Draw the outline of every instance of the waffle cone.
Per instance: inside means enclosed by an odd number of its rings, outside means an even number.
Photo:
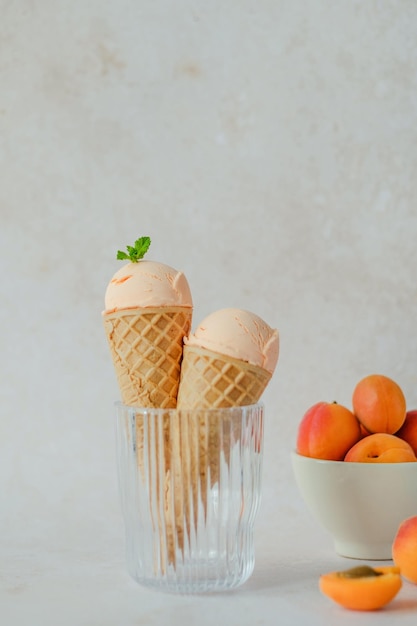
[[[130,406],[161,408],[175,408],[177,399],[183,348],[183,338],[190,330],[192,309],[183,307],[162,307],[160,308],[146,308],[128,309],[104,314],[104,324],[123,403]]]
[[[183,351],[183,359],[181,369],[181,379],[177,402],[178,409],[213,408],[219,408],[249,405],[258,402],[272,375],[269,371],[241,360],[223,355],[200,347],[185,345]]]
[[[176,407],[183,350],[183,339],[188,333],[191,327],[192,309],[188,307],[162,307],[158,308],[147,308],[125,309],[103,315],[104,326],[116,373],[122,401],[126,405],[132,406],[170,409]],[[164,441],[162,448],[156,453],[162,455],[166,474],[158,479],[169,482],[169,475],[176,469],[172,467],[171,451],[177,456],[167,443],[169,436],[169,417],[164,418]],[[136,423],[136,450],[139,467],[142,471],[145,457],[143,447],[144,443],[143,422],[138,416]],[[167,519],[165,523],[168,546],[168,558],[170,562],[175,562],[173,538],[174,533],[173,528],[174,520]],[[170,496],[165,485],[166,498]]]
[[[272,375],[269,371],[255,365],[199,347],[185,345],[183,352],[183,359],[181,369],[181,376],[177,402],[177,409],[207,409],[243,406],[258,402]],[[219,480],[221,443],[228,431],[216,416],[216,412],[211,411],[202,414],[198,424],[192,419],[187,421],[188,431],[183,437],[190,449],[191,461],[189,470],[193,494],[193,503],[194,517],[198,509],[198,493],[200,487],[204,510],[206,511],[206,496],[209,483],[212,487]],[[227,452],[229,446],[225,445],[223,450]]]

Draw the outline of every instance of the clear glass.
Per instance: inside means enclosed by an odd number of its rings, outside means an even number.
[[[260,501],[263,440],[263,405],[218,409],[186,410],[135,408],[116,403],[118,470],[122,511],[125,523],[127,567],[131,576],[142,585],[172,592],[188,593],[227,590],[243,584],[253,572],[255,558],[253,536],[254,524]]]

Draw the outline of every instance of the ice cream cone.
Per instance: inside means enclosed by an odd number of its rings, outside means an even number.
[[[238,359],[220,354],[199,346],[188,345],[184,346],[180,385],[177,401],[177,410],[196,409],[211,409],[249,405],[258,402],[272,375],[271,373],[263,368]],[[198,494],[200,488],[203,507],[206,512],[206,497],[208,486],[213,486],[219,479],[221,446],[221,442],[228,433],[228,427],[216,419],[216,412],[211,410],[203,413],[197,425],[191,418],[188,422],[188,432],[183,438],[191,453],[190,474],[193,496],[194,524],[198,507]],[[182,455],[186,457],[186,450]],[[229,446],[224,446],[226,451]]]
[[[175,408],[177,400],[184,336],[189,332],[191,321],[191,309],[183,307],[162,307],[158,308],[141,308],[121,310],[103,314],[104,325],[114,364],[123,403],[132,406],[163,408]]]
[[[103,314],[104,324],[123,403],[132,406],[170,409],[176,407],[183,347],[183,339],[190,329],[192,313],[191,307],[158,307],[120,310]],[[165,474],[158,480],[170,480],[173,471],[171,453],[169,416],[164,419],[164,441],[161,449],[156,450],[157,455],[163,455],[163,466],[159,462],[157,467],[165,467]],[[143,418],[138,415],[136,422],[136,451],[139,467],[143,473],[144,456],[144,447]],[[175,556],[173,540],[175,520],[165,519],[168,549],[168,560],[175,563]],[[182,525],[178,542],[182,548]],[[181,513],[176,505],[176,518],[180,517]],[[163,492],[170,498],[168,487]],[[166,506],[167,516],[170,507]],[[171,450],[175,457],[175,450]]]
[[[153,520],[160,537],[160,555],[154,554],[162,569],[166,569],[165,555],[168,551],[168,561],[175,565],[176,545],[182,545],[183,524],[177,533],[175,523],[182,513],[178,506],[172,507],[172,479],[176,476],[179,463],[175,433],[176,427],[170,410],[176,407],[184,338],[190,330],[193,306],[191,293],[185,274],[163,263],[143,259],[151,243],[150,237],[138,237],[133,246],[127,246],[125,252],[119,250],[115,258],[128,261],[111,278],[106,288],[103,321],[118,381],[123,404],[134,407],[159,409],[157,415],[150,416],[141,411],[136,411],[134,451],[143,483],[141,487],[149,492],[149,504]]]

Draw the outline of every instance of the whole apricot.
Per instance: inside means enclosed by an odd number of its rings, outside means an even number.
[[[322,593],[347,609],[368,611],[379,609],[387,604],[395,597],[402,586],[402,582],[399,568],[391,566],[370,567],[366,565],[362,565],[343,571],[330,573],[321,575],[319,579],[319,587]]]
[[[400,568],[401,574],[404,578],[413,583],[417,584],[417,515],[406,519],[400,524],[394,539],[392,549],[392,555],[395,565]]]
[[[349,449],[360,439],[361,435],[359,422],[349,409],[337,403],[319,402],[313,406],[306,412],[299,425],[296,446],[297,452],[301,455],[320,459],[341,461]]]
[[[416,462],[417,458],[411,446],[405,441],[394,435],[386,433],[374,433],[363,438],[355,444],[349,450],[344,458],[346,462],[383,463]]]
[[[411,410],[407,411],[405,420],[403,424],[399,430],[395,434],[409,443],[417,457],[417,410]]]
[[[400,429],[405,420],[406,414],[406,402],[404,394],[399,385],[393,380],[386,376],[378,374],[372,374],[359,381],[354,389],[352,398],[353,412],[366,430],[372,433],[386,433],[393,434]]]

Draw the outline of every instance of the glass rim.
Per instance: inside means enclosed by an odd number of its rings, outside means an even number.
[[[225,413],[232,414],[230,413],[258,410],[264,410],[264,404],[262,400],[255,403],[246,405],[239,405],[228,407],[209,407],[187,408],[160,408],[131,405],[125,404],[119,400],[114,402],[114,406],[119,410],[126,410],[144,415],[149,414],[161,414],[196,413]]]

